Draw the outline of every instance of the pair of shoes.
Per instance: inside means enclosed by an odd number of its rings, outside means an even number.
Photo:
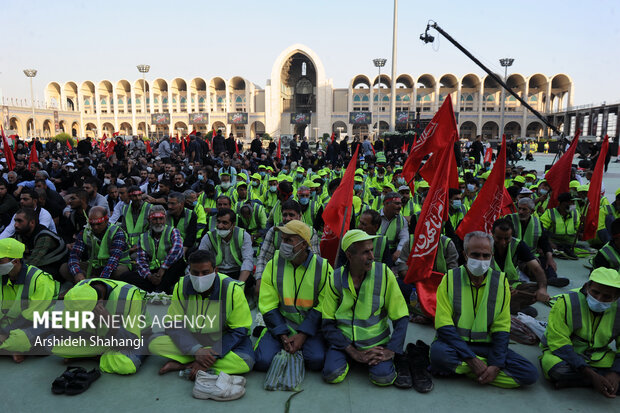
[[[246,379],[241,376],[232,376],[222,372],[217,375],[200,370],[197,374],[192,394],[194,398],[206,400],[211,399],[218,401],[229,401],[241,398],[245,393],[245,389]]]
[[[549,285],[555,287],[559,287],[559,288],[567,286],[570,282],[569,278],[555,277],[547,280],[547,285]]]
[[[412,376],[413,388],[420,393],[427,393],[431,391],[434,386],[432,381],[432,377],[428,369],[430,365],[429,355],[430,351],[430,347],[419,339],[415,344],[411,343],[408,344],[406,349],[409,366]]]
[[[102,375],[98,369],[92,369],[90,372],[81,367],[69,366],[62,375],[55,379],[51,386],[52,393],[57,394],[77,395],[87,390],[93,382],[97,380]]]
[[[410,370],[409,362],[408,358],[406,354],[395,354],[394,359],[394,363],[397,375],[393,385],[398,388],[407,389],[413,387],[413,383]]]

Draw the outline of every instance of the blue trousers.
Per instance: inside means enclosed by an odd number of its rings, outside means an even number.
[[[325,360],[325,365],[323,369],[323,379],[329,383],[338,383],[344,380],[349,370],[346,352],[330,347],[327,352]],[[380,363],[374,366],[369,366],[369,376],[371,381],[375,384],[381,386],[386,386],[392,384],[396,377],[396,373],[393,361],[389,360]]]
[[[508,349],[505,364],[497,378],[492,384],[502,387],[517,387],[525,385],[531,385],[537,381],[539,374],[537,369],[531,362],[512,350]],[[431,346],[430,353],[431,369],[440,374],[467,374],[469,371],[464,362],[457,354],[456,350],[449,344],[437,339]],[[490,346],[469,343],[468,346],[477,356],[486,360],[491,350]]]
[[[282,350],[282,346],[280,340],[272,335],[266,328],[263,334],[259,339],[255,347],[255,354],[256,360],[254,368],[259,371],[266,371],[268,370],[275,355]],[[320,371],[323,367],[325,356],[325,343],[321,334],[318,333],[314,336],[308,336],[301,349],[307,369],[314,371]]]

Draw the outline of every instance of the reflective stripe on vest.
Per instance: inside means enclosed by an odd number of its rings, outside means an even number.
[[[514,213],[509,215],[513,224],[514,230],[514,237],[523,241],[530,249],[534,255],[537,255],[536,252],[539,240],[542,233],[542,225],[539,219],[533,215],[531,216],[525,231],[525,233],[522,233],[522,228],[520,220],[518,214]]]
[[[610,243],[606,243],[600,250],[601,255],[602,255],[613,268],[617,270],[620,269],[620,255]]]
[[[566,224],[566,222],[560,214],[556,218],[556,208],[550,210],[550,218],[552,223],[553,229],[552,234],[559,236],[566,235],[573,236],[576,234],[576,230],[578,225],[578,217],[576,212],[571,212],[572,223],[572,227]],[[563,225],[559,228],[557,224],[557,219],[561,219]],[[570,219],[568,222],[570,223]],[[557,231],[560,230],[561,232]]]
[[[110,257],[109,249],[114,237],[119,230],[122,231],[120,227],[115,224],[110,224],[106,230],[102,238],[99,242],[89,228],[85,228],[82,239],[88,249],[89,261],[92,267],[97,268],[103,268],[107,263]],[[127,250],[122,252],[119,264],[127,265],[131,262]]]
[[[45,235],[49,236],[56,241],[58,245],[55,249],[48,252],[41,258],[45,265],[54,263],[65,257],[67,250],[66,245],[63,239],[53,232],[45,228],[36,234],[33,241],[33,245],[36,245],[37,240],[41,235]]]
[[[515,238],[513,236],[507,249],[506,256],[504,263],[504,268],[500,268],[494,257],[492,258],[491,267],[493,269],[500,272],[504,272],[509,281],[509,283],[513,283],[519,281],[519,272],[517,262],[517,255],[516,253],[519,242],[520,241]]]
[[[184,208],[183,214],[179,221],[175,226],[174,222],[174,218],[171,214],[167,214],[166,219],[166,225],[170,226],[177,229],[180,233],[181,237],[184,239],[186,238],[187,230],[190,224],[192,211],[187,208]]]
[[[126,205],[123,209],[122,214],[122,222],[123,228],[126,232],[129,238],[128,243],[133,244],[137,243],[139,236],[149,227],[148,214],[152,206],[144,201],[141,207],[138,217],[134,225],[134,223],[131,204]]]
[[[394,249],[398,246],[399,240],[399,235],[401,230],[403,226],[403,222],[404,218],[399,214],[392,219],[381,233],[387,240],[390,249]]]
[[[463,284],[469,281],[467,273],[462,271],[463,267],[458,267],[449,271],[448,275],[452,274],[451,278],[453,311],[453,322],[459,335],[466,341],[480,341],[487,342],[491,340],[490,329],[495,318],[496,307],[500,284],[504,278],[500,272],[490,269],[487,273],[487,281],[483,295],[482,300],[487,300],[486,311],[484,319],[478,319],[478,315],[473,307],[473,302],[468,303],[468,308],[464,310],[473,312],[472,316],[473,320],[465,320],[471,321],[472,329],[459,325],[463,315]],[[476,321],[485,321],[484,325],[485,331],[474,331]],[[472,296],[468,291],[465,298],[471,300]],[[481,328],[484,326],[477,326]]]
[[[364,319],[356,318],[356,308],[358,304],[359,295],[354,300],[353,306],[346,318],[342,318],[339,309],[344,300],[344,290],[349,288],[348,271],[345,267],[341,267],[335,270],[333,276],[334,286],[338,295],[338,306],[336,312],[336,321],[341,331],[356,345],[360,348],[366,348],[375,346],[385,342],[390,337],[390,331],[387,319],[387,311],[381,304],[381,298],[385,293],[386,288],[383,288],[383,281],[385,277],[386,266],[384,264],[375,262],[371,270],[366,276],[362,283],[359,294],[362,294],[362,286],[369,278],[373,280],[371,308],[368,312],[369,316]],[[368,306],[368,301],[360,304]]]
[[[142,250],[146,253],[150,269],[158,269],[165,260],[174,243],[172,235],[174,228],[170,226],[165,225],[156,246],[150,231],[146,232],[141,235],[139,243]]]
[[[286,319],[294,328],[298,328],[301,323],[307,316],[309,311],[318,304],[318,299],[325,262],[325,260],[321,257],[309,252],[309,265],[303,275],[299,283],[299,290],[295,279],[292,280],[294,297],[285,296],[284,285],[284,274],[287,261],[279,255],[277,264],[275,285],[280,298],[279,303],[279,310]],[[306,273],[314,266],[313,292],[311,305],[308,298],[299,298]],[[307,297],[306,293],[303,297]]]
[[[374,248],[373,253],[375,262],[382,262],[386,244],[386,238],[383,236],[379,236],[373,240]]]
[[[210,323],[202,323],[202,329],[198,328],[201,325],[188,325],[187,329],[192,333],[209,334],[209,338],[214,341],[220,339],[222,334],[222,330],[226,323],[229,300],[230,299],[232,304],[232,298],[233,290],[236,285],[240,285],[230,278],[217,273],[216,279],[219,283],[219,293],[217,299],[219,306],[219,314],[215,314],[209,313],[209,309],[210,305],[200,307],[202,314],[198,314],[198,296],[202,300],[212,301],[211,295],[204,299],[202,295],[194,290],[194,294],[189,294],[189,289],[192,284],[190,276],[186,276],[182,277],[183,282],[181,288],[177,291],[177,297],[182,308],[185,314],[189,316],[196,315],[208,315],[206,314],[216,315],[218,320],[215,332],[211,327]],[[193,310],[193,314],[189,314],[191,304]],[[232,284],[230,291],[231,297],[229,295],[229,288]],[[194,300],[189,300],[189,297],[193,297]],[[182,296],[178,296],[179,292]],[[192,301],[195,305],[189,302]]]

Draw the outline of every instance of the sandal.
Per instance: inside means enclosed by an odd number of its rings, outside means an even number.
[[[51,389],[53,394],[61,394],[65,393],[68,384],[72,382],[75,378],[78,373],[86,373],[85,369],[81,367],[69,366],[62,375],[56,378],[52,384],[52,388]]]
[[[67,385],[65,391],[66,395],[76,395],[82,393],[88,389],[92,383],[98,379],[102,375],[98,369],[93,369],[88,372],[84,371],[76,374],[74,380],[70,381]]]

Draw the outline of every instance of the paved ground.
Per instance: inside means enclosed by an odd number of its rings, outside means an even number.
[[[229,413],[254,411],[273,412],[284,411],[285,403],[291,392],[268,392],[262,389],[265,374],[253,372],[248,375],[247,393],[241,400],[224,404],[193,399],[191,395],[192,383],[180,378],[174,373],[158,377],[157,371],[165,361],[160,357],[149,357],[136,375],[125,377],[104,374],[87,392],[77,396],[54,396],[50,390],[51,382],[66,368],[59,357],[29,358],[18,366],[6,357],[0,357],[2,403],[0,411],[13,412],[69,411],[77,409],[93,412],[104,411],[124,412],[187,411],[212,408]],[[303,384],[303,391],[291,401],[290,412],[390,412],[410,410],[429,412],[491,410],[498,412],[530,412],[534,410],[556,412],[619,411],[619,401],[606,399],[589,389],[574,389],[554,391],[543,378],[535,385],[524,389],[508,390],[478,385],[466,379],[436,379],[434,391],[423,396],[412,390],[401,390],[394,388],[378,388],[369,383],[365,370],[358,368],[352,370],[346,380],[337,386],[323,383],[319,374],[309,372]],[[558,274],[571,279],[571,285],[563,289],[549,288],[551,295],[582,285],[587,279],[588,270],[583,267],[583,261],[558,261]],[[604,182],[611,201],[616,188],[620,187],[620,164],[611,163]],[[421,339],[429,343],[435,334],[431,327],[410,324],[406,342]],[[539,347],[512,344],[511,348],[522,354],[538,366]],[[529,170],[535,168],[539,171],[552,160],[552,156],[538,155],[535,162],[523,162]],[[541,304],[536,304],[540,319],[546,319],[549,309]],[[76,363],[89,369],[97,365],[93,360]]]

